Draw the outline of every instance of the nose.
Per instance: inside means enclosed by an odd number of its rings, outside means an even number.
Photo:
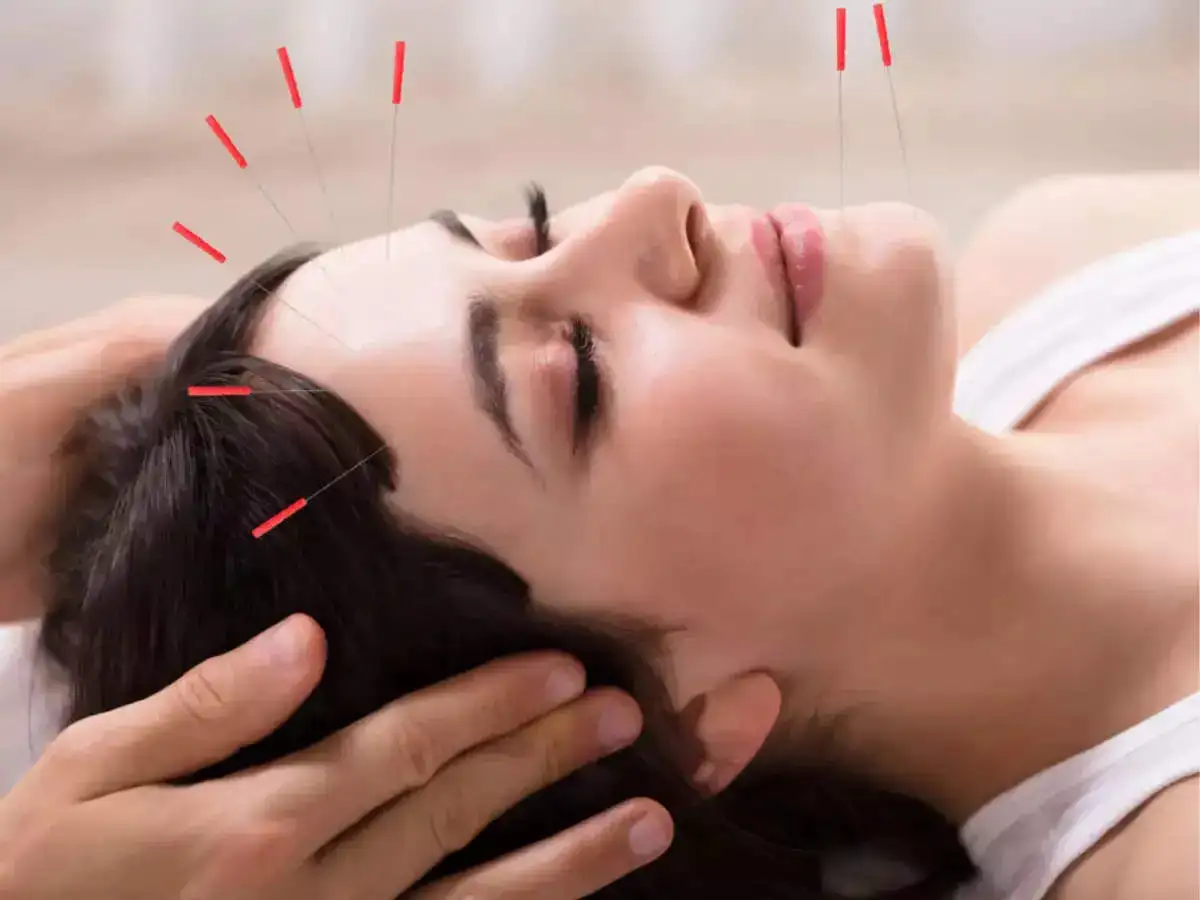
[[[667,168],[653,167],[640,170],[627,180],[616,192],[607,215],[606,230],[617,258],[629,261],[634,276],[644,289],[666,302],[678,305],[689,305],[697,295],[703,272],[698,252],[709,224],[699,190],[689,179]]]

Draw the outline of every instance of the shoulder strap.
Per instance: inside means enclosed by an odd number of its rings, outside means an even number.
[[[1131,813],[1166,788],[1200,772],[1200,693],[1196,693],[1103,743],[1039,773],[988,803],[967,822],[960,835],[982,874],[978,895],[1015,900],[1041,900],[1063,873]]]
[[[995,327],[959,363],[953,410],[962,418],[985,431],[999,433],[1015,427],[1065,379],[1114,352],[1166,328],[1200,310],[1200,230],[1143,245],[1092,264],[1046,289]]]

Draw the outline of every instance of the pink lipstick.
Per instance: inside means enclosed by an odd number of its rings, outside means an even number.
[[[785,271],[793,302],[796,327],[799,333],[823,297],[824,290],[825,260],[825,235],[818,218],[811,208],[800,204],[786,204],[773,209],[769,216],[777,231]]]

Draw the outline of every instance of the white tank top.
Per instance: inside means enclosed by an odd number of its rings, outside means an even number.
[[[991,331],[960,363],[955,398],[955,413],[980,428],[997,434],[1014,428],[1066,378],[1122,348],[1162,330],[1200,311],[1200,231],[1154,242],[1103,260],[1050,287]],[[1105,742],[1037,774],[986,804],[961,829],[962,840],[981,872],[979,879],[960,893],[959,900],[1042,900],[1062,874],[1127,816],[1170,785],[1200,773],[1200,693],[1196,693]]]

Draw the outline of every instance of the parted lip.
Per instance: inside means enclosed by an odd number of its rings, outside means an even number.
[[[768,214],[764,217],[774,233],[776,248],[771,262],[778,273],[778,280],[783,288],[783,294],[786,298],[785,309],[786,336],[793,347],[800,347],[802,340],[802,336],[792,282],[788,273],[788,264],[785,256],[783,226],[775,216]]]
[[[804,326],[821,298],[824,290],[825,255],[825,235],[820,220],[814,210],[802,204],[784,204],[754,220],[752,227],[753,246],[777,295],[784,304],[783,317],[785,336],[793,346],[800,347],[803,341]]]
[[[782,265],[791,300],[790,319],[793,329],[794,343],[799,345],[806,322],[821,299],[824,291],[825,239],[820,220],[811,208],[802,204],[785,204],[767,214],[777,234]]]
[[[774,295],[780,298],[783,305],[784,336],[793,347],[800,346],[800,335],[793,292],[782,245],[782,230],[780,222],[771,215],[761,215],[753,224],[752,232],[754,248],[763,266],[768,279],[774,288]]]

